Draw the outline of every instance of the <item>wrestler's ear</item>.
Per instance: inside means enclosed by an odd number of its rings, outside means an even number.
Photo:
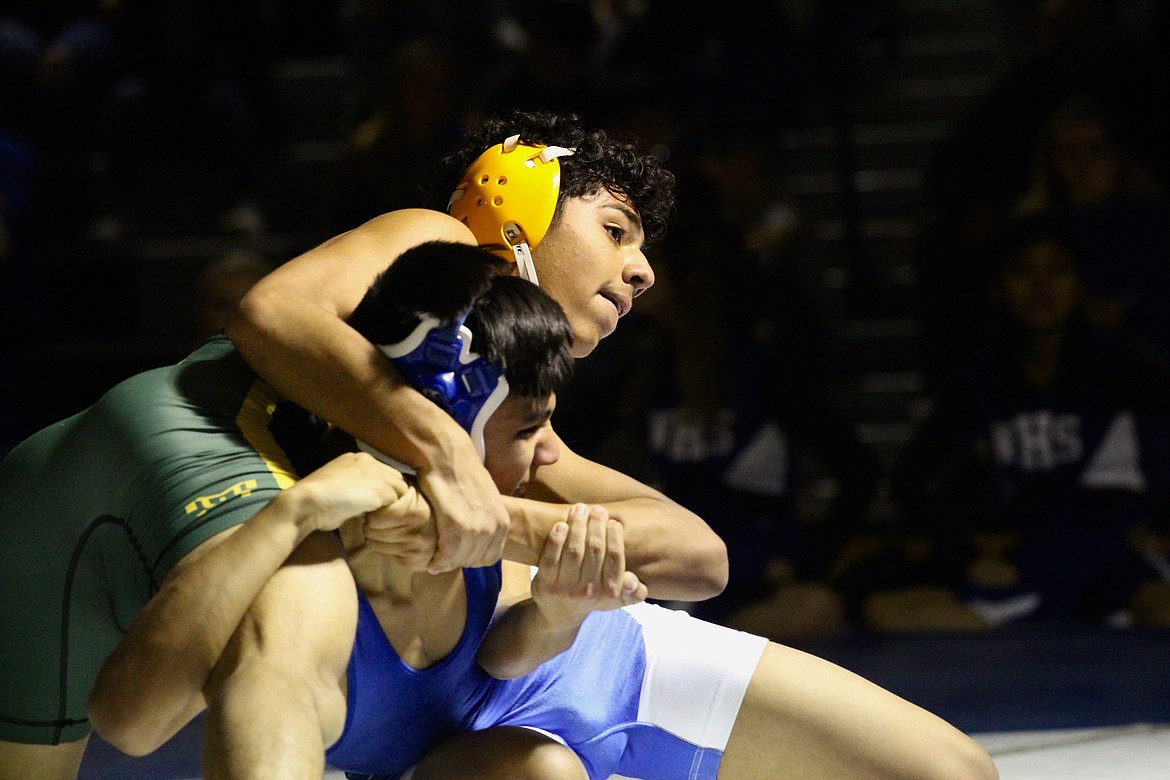
[[[489,288],[493,277],[507,271],[507,264],[485,249],[458,243],[434,241],[414,247],[401,254],[375,281],[349,319],[349,324],[373,342],[381,344],[396,343],[406,337],[423,318],[434,318],[443,323],[452,322],[467,312],[478,298]]]

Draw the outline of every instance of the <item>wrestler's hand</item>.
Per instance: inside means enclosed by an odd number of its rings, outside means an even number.
[[[307,531],[334,531],[350,518],[358,517],[395,503],[408,492],[409,486],[400,472],[365,453],[345,453],[312,472],[284,491],[283,499],[297,502],[298,511],[295,515]]]
[[[369,551],[394,559],[409,571],[425,571],[434,556],[438,541],[438,535],[431,507],[415,486],[410,486],[404,494],[393,503],[369,513],[363,525],[364,545]]]
[[[532,582],[532,597],[546,621],[553,625],[578,625],[592,611],[615,609],[643,601],[647,595],[647,588],[633,572],[627,571],[625,565],[623,528],[620,522],[611,518],[603,507],[577,504],[570,509],[566,522],[557,523],[551,529],[542,552],[538,570]]]
[[[427,568],[432,573],[493,565],[501,559],[510,521],[497,488],[482,463],[469,437],[463,434],[458,444],[451,448],[450,457],[434,468],[418,470],[418,485],[432,509],[438,534],[438,547]]]

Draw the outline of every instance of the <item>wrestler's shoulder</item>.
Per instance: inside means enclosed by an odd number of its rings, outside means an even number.
[[[362,225],[357,230],[372,236],[387,237],[398,237],[405,233],[417,237],[418,243],[428,240],[442,240],[474,244],[475,240],[469,228],[451,216],[435,210],[420,208],[411,208],[390,211],[373,218]]]

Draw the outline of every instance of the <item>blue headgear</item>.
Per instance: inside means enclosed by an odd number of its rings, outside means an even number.
[[[432,317],[424,318],[405,339],[393,345],[378,345],[378,349],[391,360],[408,383],[448,412],[469,433],[482,460],[485,455],[483,430],[487,421],[505,399],[510,388],[500,368],[470,350],[472,332],[463,325],[467,312],[456,319],[445,324]],[[414,470],[390,459],[359,440],[358,446],[404,471]]]

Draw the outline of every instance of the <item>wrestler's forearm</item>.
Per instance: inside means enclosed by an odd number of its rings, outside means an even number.
[[[437,570],[488,565],[498,560],[507,518],[497,491],[469,436],[443,409],[405,384],[386,358],[331,311],[298,297],[298,288],[269,285],[246,301],[229,332],[254,369],[282,394],[417,472],[418,484],[434,508],[439,543],[430,564]]]
[[[451,460],[450,450],[463,444],[468,437],[442,409],[408,387],[374,346],[330,311],[302,298],[296,288],[272,285],[245,299],[245,304],[229,324],[228,332],[251,367],[282,395],[396,459],[416,468],[439,468]]]
[[[142,755],[160,746],[205,707],[202,689],[231,636],[260,591],[312,529],[305,521],[309,509],[299,500],[294,488],[274,498],[266,507],[204,554],[196,551],[175,570],[139,615],[101,670],[89,702],[89,716],[97,732],[126,752]]]
[[[651,598],[694,601],[714,597],[725,587],[728,575],[726,547],[701,519],[676,503],[663,498],[645,496],[613,501],[591,501],[606,508],[610,515],[622,523],[625,542],[626,568],[635,573],[648,589]],[[554,524],[565,519],[571,504],[505,496],[504,502],[511,518],[504,558],[515,562],[536,565],[549,531]]]
[[[719,595],[726,586],[729,574],[726,546],[701,518],[669,499],[647,497],[602,504],[623,525],[627,569],[634,572],[647,586],[652,597],[660,599],[685,600],[702,600]]]
[[[464,224],[438,211],[406,209],[378,216],[355,229],[342,234],[281,265],[249,290],[225,330],[252,367],[283,395],[402,462],[421,469],[445,468],[452,462],[451,451],[464,452],[465,435],[457,437],[461,430],[440,408],[409,389],[375,347],[345,323],[377,276],[402,252],[432,239],[474,244],[474,238]]]

